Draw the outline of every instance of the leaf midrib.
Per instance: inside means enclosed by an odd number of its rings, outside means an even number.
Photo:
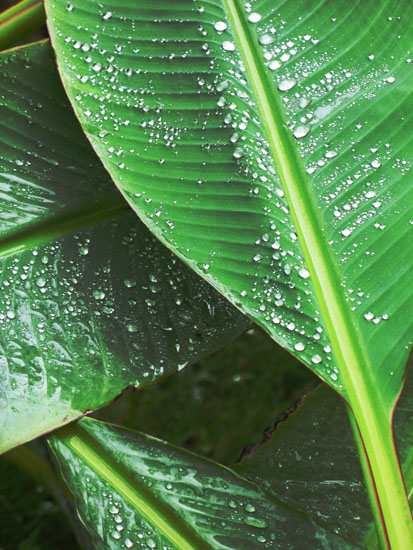
[[[360,342],[354,318],[346,301],[345,292],[341,284],[337,266],[327,242],[325,229],[317,211],[317,206],[300,158],[285,123],[284,113],[274,86],[267,72],[255,38],[252,33],[237,0],[223,0],[248,78],[260,114],[263,127],[289,206],[306,262],[310,270],[312,283],[344,382],[349,399],[358,394],[363,385],[367,394],[369,383],[374,381],[373,372],[362,342]],[[349,369],[348,365],[352,365],[356,368]]]
[[[112,193],[93,206],[93,210],[89,207],[81,207],[65,210],[58,215],[33,224],[27,223],[25,227],[13,234],[0,238],[0,260],[15,254],[60,238],[68,234],[73,233],[94,225],[126,214],[130,211],[130,207],[119,193]]]

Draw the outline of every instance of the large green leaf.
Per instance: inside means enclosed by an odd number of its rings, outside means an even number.
[[[111,182],[83,135],[63,93],[49,44],[44,43],[0,55],[0,188],[1,230],[0,251],[1,271],[0,314],[1,428],[0,447],[2,451],[48,431],[112,400],[128,385],[143,387],[218,348],[250,324],[215,291],[161,245],[138,220]]]
[[[329,0],[315,4],[309,0],[293,2],[258,0],[252,4],[233,0],[206,0],[147,3],[80,1],[68,4],[46,0],[49,27],[65,89],[95,150],[131,205],[156,235],[217,288],[347,399],[354,411],[369,459],[390,537],[397,550],[413,545],[411,519],[392,446],[391,415],[403,382],[410,344],[413,303],[411,221],[413,217],[413,188],[409,183],[413,144],[411,131],[413,76],[410,65],[412,2],[387,1],[353,3]],[[399,533],[410,531],[409,540],[400,541]]]
[[[310,393],[291,415],[277,427],[271,438],[230,469],[143,434],[85,418],[57,432],[49,440],[60,462],[63,474],[77,499],[80,516],[95,538],[97,548],[121,548],[214,549],[227,548],[238,550],[258,548],[285,549],[375,549],[376,539],[350,427],[342,420],[346,415],[345,406],[335,392],[324,385]],[[412,440],[411,433],[413,384],[410,382],[396,417],[396,432],[401,443],[403,464],[410,488],[413,488]]]
[[[46,1],[50,30],[65,88],[92,144],[124,194],[148,226],[193,267],[336,389],[343,392],[341,373],[336,371],[336,364],[312,283],[318,273],[309,275],[282,186],[283,182],[266,134],[267,126],[258,120],[266,99],[248,86],[245,51],[239,51],[235,43],[250,41],[229,20],[223,6],[231,11],[231,2],[216,1],[135,3],[133,10],[127,1],[98,3],[80,1],[69,3]],[[310,131],[293,145],[286,132],[278,139],[285,149],[283,162],[291,163],[294,145],[300,152],[312,196],[323,219],[326,233],[322,240],[322,255],[334,254],[343,286],[333,289],[349,296],[346,305],[368,352],[375,373],[392,404],[403,379],[411,332],[411,247],[407,240],[413,205],[408,181],[412,148],[411,133],[405,131],[411,116],[412,71],[408,63],[410,2],[400,18],[397,3],[379,2],[372,15],[369,3],[324,2],[316,6],[306,0],[292,3],[254,2],[254,10],[262,16],[256,27],[262,51],[253,51],[254,61],[263,74],[265,61],[281,93],[289,125],[295,135]],[[277,104],[267,116],[282,115]]]

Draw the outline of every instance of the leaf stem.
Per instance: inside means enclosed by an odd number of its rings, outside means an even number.
[[[0,50],[3,50],[11,46],[16,42],[21,39],[32,31],[42,27],[45,23],[46,17],[42,0],[23,0],[0,14]]]
[[[389,543],[386,532],[383,528],[383,515],[377,495],[377,490],[372,476],[371,469],[363,442],[359,430],[358,426],[351,408],[347,404],[346,409],[348,414],[349,420],[353,435],[354,442],[358,451],[359,459],[365,482],[367,493],[374,519],[375,528],[370,529],[367,536],[363,542],[363,547],[367,547],[378,542],[380,548],[385,550],[389,547]]]
[[[413,522],[393,440],[391,417],[391,412],[387,410],[375,380],[373,369],[364,347],[360,340],[358,327],[349,307],[332,252],[327,245],[325,232],[315,201],[299,156],[286,125],[283,109],[274,85],[265,67],[257,41],[246,19],[243,8],[238,0],[223,0],[236,42],[239,48],[250,86],[253,92],[267,139],[289,206],[306,262],[309,268],[315,293],[332,345],[333,350],[345,388],[345,392],[356,418],[368,458],[383,516],[390,549],[395,550],[411,550],[413,546]]]

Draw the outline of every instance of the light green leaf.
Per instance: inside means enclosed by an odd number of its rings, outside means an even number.
[[[86,418],[55,433],[49,441],[61,465],[63,474],[77,499],[80,517],[95,538],[97,548],[119,548],[215,549],[249,550],[254,548],[285,549],[319,548],[340,550],[361,548],[371,550],[375,549],[375,533],[362,480],[362,476],[349,425],[342,420],[346,415],[345,406],[335,392],[324,385],[307,395],[294,413],[279,424],[269,440],[230,469],[143,434]],[[396,416],[396,432],[400,441],[406,477],[412,487],[413,475],[411,430],[413,385],[410,381]]]
[[[277,127],[284,149],[282,161],[273,160],[265,125],[259,119],[265,98],[256,96],[248,83],[249,73],[235,40],[253,48],[252,37],[240,37],[240,28],[232,28],[223,6],[232,2],[157,2],[155,6],[139,1],[132,10],[127,2],[98,4],[80,0],[69,4],[46,1],[51,35],[65,87],[87,135],[120,189],[152,231],[293,353],[342,393],[343,383],[320,310],[291,214],[282,189],[277,161],[291,165],[297,148],[308,171],[305,176],[310,186],[306,191],[322,216],[326,234],[320,237],[323,257],[333,255],[344,288],[335,288],[360,336],[387,403],[400,391],[411,335],[412,288],[410,271],[412,250],[407,241],[412,211],[411,188],[408,184],[412,147],[410,133],[405,130],[411,115],[412,70],[408,63],[410,3],[401,20],[392,3],[380,2],[366,28],[370,7],[329,1],[315,8],[308,0],[280,5],[256,1],[253,8],[263,17],[257,25],[249,24],[263,46],[251,53],[258,68],[280,88],[289,126],[296,135],[304,117],[310,133],[292,143],[288,132]],[[368,28],[373,27],[380,30],[373,43]],[[276,102],[270,116],[283,116]]]
[[[5,450],[48,431],[112,400],[127,386],[143,387],[220,347],[249,325],[246,319],[156,240],[136,217],[114,186],[91,149],[63,93],[49,43],[43,43],[0,55],[0,102],[1,120],[0,143],[0,272],[0,373],[0,450]]]
[[[413,145],[411,132],[413,76],[410,54],[413,4],[390,1],[349,3],[342,0],[279,2],[255,1],[252,6],[238,0],[207,0],[147,3],[112,2],[74,1],[70,5],[45,0],[50,31],[64,85],[90,141],[126,198],[154,233],[206,279],[347,399],[355,414],[374,477],[391,544],[398,550],[409,550],[413,543],[413,526],[393,447],[391,414],[402,387],[411,340],[413,304],[412,265],[413,187],[409,184]]]

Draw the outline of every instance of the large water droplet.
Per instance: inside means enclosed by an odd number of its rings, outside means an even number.
[[[297,83],[296,80],[290,79],[285,79],[278,84],[278,89],[281,91],[288,91],[292,89]]]

